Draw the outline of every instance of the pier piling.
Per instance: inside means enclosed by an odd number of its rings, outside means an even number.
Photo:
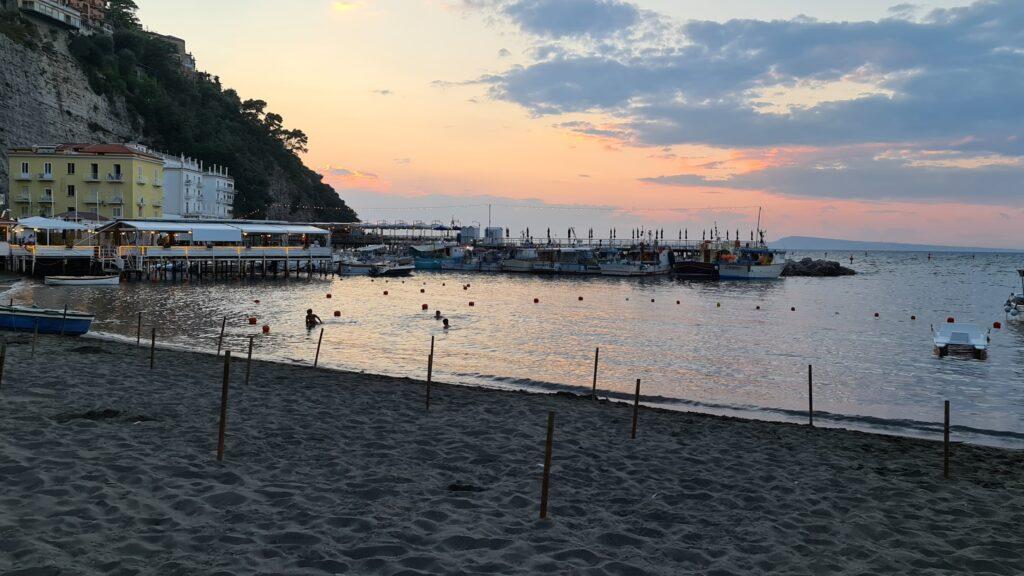
[[[814,427],[813,416],[813,370],[812,365],[808,364],[808,408],[809,426]]]
[[[631,439],[635,439],[637,430],[639,406],[640,392],[640,384],[641,380],[638,378],[636,382],[635,394],[633,411],[631,433]]]
[[[155,355],[155,340],[156,330],[155,325],[151,331],[151,339],[150,362],[150,367],[151,371],[154,367]]]
[[[944,458],[943,475],[947,480],[950,476],[950,404],[947,399],[944,403]]]
[[[540,513],[540,519],[546,519],[548,510],[550,478],[550,471],[552,456],[553,438],[555,415],[555,411],[549,411],[548,416],[544,466],[543,471],[541,494]]]
[[[137,329],[137,347],[141,347],[141,338],[142,316],[142,312],[140,311],[138,312]]]
[[[223,461],[226,426],[227,411],[230,371],[230,361],[231,355],[230,350],[226,350],[224,356],[224,363],[220,412],[217,453],[217,461]]]
[[[596,390],[598,373],[599,351],[599,347],[596,347],[595,352],[594,369],[593,373],[592,392],[592,397],[596,399]]]

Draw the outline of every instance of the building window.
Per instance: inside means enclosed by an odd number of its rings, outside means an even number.
[[[52,198],[52,189],[50,188],[44,188],[44,198]]]
[[[121,164],[114,164],[114,173],[116,177],[120,178],[122,171]]]
[[[46,162],[45,164],[44,162],[44,174],[48,176],[52,175],[52,165],[50,162]]]
[[[29,172],[29,163],[27,162],[22,162],[21,165],[21,173],[24,174],[28,174]]]
[[[118,206],[114,206],[112,209],[112,214],[113,218],[121,218],[122,216],[122,207]]]
[[[67,166],[67,174],[70,175],[74,175],[75,173],[76,165],[73,163],[68,163]]]
[[[76,194],[76,190],[75,185],[67,185],[67,196],[70,197],[74,197]]]
[[[94,179],[98,179],[99,165],[96,163],[92,163],[90,166],[90,176]]]

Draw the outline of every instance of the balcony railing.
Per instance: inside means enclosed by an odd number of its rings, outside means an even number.
[[[24,181],[31,180],[31,174],[26,172],[23,172],[15,179]]]
[[[113,182],[124,182],[124,177],[122,173],[107,174],[107,180]]]
[[[45,194],[40,198],[39,202],[44,203],[51,203],[53,202],[53,198],[52,194]]]
[[[144,185],[148,183],[148,180],[143,176],[138,176],[136,180],[137,184]]]
[[[39,180],[48,181],[52,181],[54,180],[53,175],[52,173],[40,173],[36,176]]]
[[[119,197],[114,197],[109,200],[105,201],[105,203],[107,203],[117,205],[124,205],[123,198]]]

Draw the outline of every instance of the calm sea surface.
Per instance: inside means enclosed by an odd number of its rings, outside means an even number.
[[[144,335],[156,324],[159,341],[195,348],[216,349],[222,316],[228,318],[225,347],[244,355],[249,335],[255,335],[256,356],[312,363],[319,331],[307,332],[302,321],[310,307],[326,321],[320,364],[331,367],[424,379],[431,335],[436,336],[435,380],[542,391],[590,390],[595,347],[600,347],[599,391],[617,398],[627,399],[639,377],[646,404],[771,420],[806,421],[807,365],[814,365],[816,424],[928,437],[940,435],[944,400],[950,399],[955,438],[973,442],[1024,448],[1024,319],[1007,320],[1001,308],[1009,292],[1021,289],[1016,269],[1024,266],[1023,255],[917,254],[918,253],[853,253],[857,277],[799,278],[752,282],[713,282],[670,279],[565,278],[522,275],[418,272],[406,279],[339,278],[175,283],[136,282],[111,288],[49,287],[28,279],[16,282],[2,297],[26,304],[91,311],[97,315],[94,331],[135,339],[137,312],[143,312]],[[1000,320],[1004,329],[994,331],[988,360],[933,356],[930,325],[944,322],[947,316],[987,327]],[[453,326],[445,332],[433,315],[439,308]],[[848,264],[849,252],[827,255]],[[263,324],[271,326],[269,335],[259,334]],[[248,325],[249,316],[258,317],[258,326]],[[790,253],[795,258],[823,253]]]

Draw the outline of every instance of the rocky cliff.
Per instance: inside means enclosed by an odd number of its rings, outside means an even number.
[[[99,96],[91,90],[86,76],[68,50],[66,34],[39,26],[34,37],[21,41],[0,33],[0,192],[8,193],[7,149],[11,147],[65,142],[114,141],[132,141],[138,136],[132,128],[123,102]]]
[[[235,214],[239,217],[350,222],[358,218],[320,175],[304,166],[298,154],[306,149],[306,135],[300,130],[284,128],[282,116],[267,111],[263,100],[243,100],[232,90],[223,88],[216,77],[203,73],[184,75],[171,45],[137,28],[116,29],[113,36],[76,36],[20,15],[17,11],[0,10],[0,192],[9,193],[6,151],[9,147],[68,142],[139,142],[172,154],[182,154],[230,168],[236,181]]]

